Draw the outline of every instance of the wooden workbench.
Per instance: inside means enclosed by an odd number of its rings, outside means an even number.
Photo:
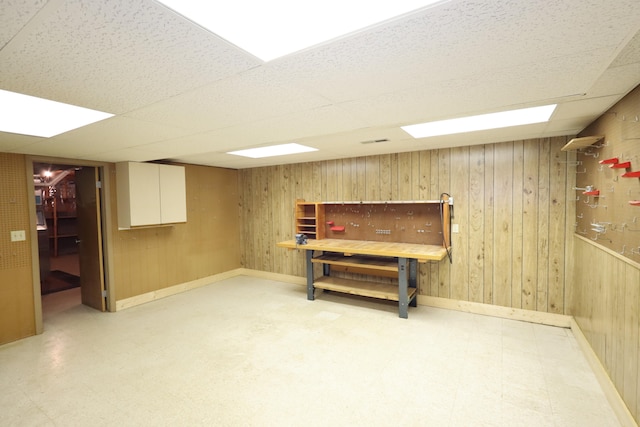
[[[279,242],[276,246],[291,249],[305,250],[307,283],[307,298],[314,301],[316,288],[376,298],[398,301],[400,318],[408,318],[408,307],[417,305],[417,262],[439,261],[447,257],[447,251],[441,246],[417,244],[335,239],[323,239],[321,240],[308,240],[306,244],[300,246],[293,240]],[[398,286],[332,277],[328,274],[332,265],[339,266],[348,272],[371,274],[378,272],[388,277],[389,272],[397,273]],[[315,279],[313,263],[323,264],[323,277]],[[314,257],[314,251],[323,253]]]

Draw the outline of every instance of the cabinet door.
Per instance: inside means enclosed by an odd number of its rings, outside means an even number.
[[[159,174],[158,169],[159,165],[146,163],[129,163],[130,167],[129,171],[129,175],[131,226],[149,225],[161,223],[160,208],[160,195],[158,181]]]
[[[160,209],[161,223],[165,224],[172,223],[187,222],[186,205],[186,193],[185,170],[183,166],[159,165]]]
[[[156,225],[161,223],[160,210],[159,171],[158,164],[126,162],[116,164],[118,207],[118,223],[120,228],[129,228],[133,226]]]

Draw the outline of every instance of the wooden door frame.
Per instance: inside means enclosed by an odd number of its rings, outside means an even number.
[[[116,311],[115,291],[113,280],[113,256],[112,249],[111,194],[112,188],[115,188],[111,171],[113,167],[111,163],[53,157],[25,155],[27,179],[27,184],[30,224],[37,224],[36,214],[35,197],[31,197],[35,192],[35,186],[33,180],[34,163],[65,164],[98,168],[102,186],[100,193],[101,217],[103,256],[105,278],[105,286],[107,295],[106,306],[106,311],[111,312]],[[37,233],[31,232],[32,271],[34,299],[34,313],[36,329],[36,334],[41,334],[43,330],[42,301],[40,278]]]

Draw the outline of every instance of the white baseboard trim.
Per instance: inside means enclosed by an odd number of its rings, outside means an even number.
[[[601,386],[606,397],[613,409],[621,425],[625,427],[637,427],[638,425],[612,381],[601,362],[593,350],[578,324],[572,316],[571,321],[571,329],[574,336],[597,379]]]
[[[529,310],[499,306],[481,303],[449,299],[438,297],[418,295],[418,304],[421,305],[447,309],[508,319],[567,328],[571,327],[572,316],[552,313],[538,312]]]
[[[233,270],[183,283],[154,291],[128,298],[116,301],[116,311],[122,310],[150,302],[187,291],[205,286],[217,282],[241,275],[243,269],[239,268]]]

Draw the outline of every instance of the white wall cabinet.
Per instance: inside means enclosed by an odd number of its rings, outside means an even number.
[[[185,171],[184,167],[151,163],[121,162],[116,164],[117,197],[118,205],[118,225],[120,229],[128,229],[134,227],[159,225],[186,222],[186,194]]]

